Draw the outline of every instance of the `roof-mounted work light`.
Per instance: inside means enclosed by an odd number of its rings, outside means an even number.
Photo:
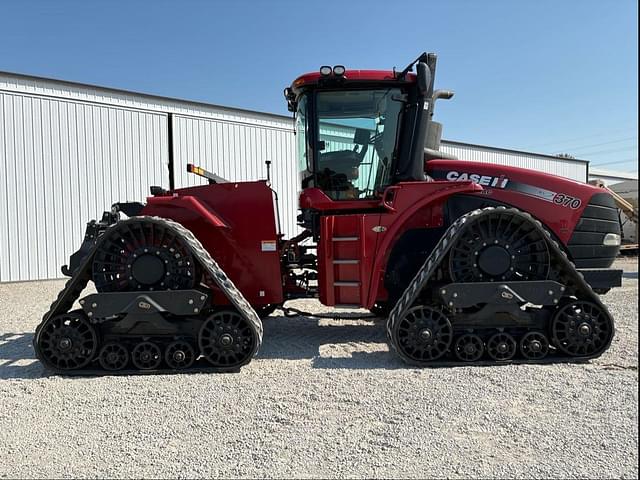
[[[337,65],[333,67],[333,73],[337,76],[342,76],[344,75],[346,70],[344,66],[342,65]]]
[[[329,76],[332,72],[332,68],[329,66],[321,66],[320,69],[320,74],[323,76]]]

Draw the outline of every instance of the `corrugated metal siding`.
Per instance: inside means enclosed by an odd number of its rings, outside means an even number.
[[[587,163],[583,161],[550,157],[522,152],[489,148],[484,148],[480,146],[475,146],[443,141],[441,145],[441,151],[454,155],[461,160],[473,161],[519,167],[541,171],[583,182],[587,181]]]
[[[97,217],[116,200],[144,201],[150,185],[168,186],[168,162],[167,113],[174,113],[174,167],[177,186],[193,185],[200,181],[197,176],[186,173],[186,162],[196,163],[231,180],[254,180],[266,177],[265,160],[272,160],[272,183],[279,195],[282,232],[291,235],[297,233],[296,218],[298,184],[292,119],[280,116],[55,81],[0,73],[0,202],[0,281],[10,281],[61,278],[60,267],[79,246],[88,220]],[[20,170],[22,166],[34,172],[33,176],[22,176]]]
[[[0,92],[0,281],[14,281],[61,277],[59,268],[78,247],[83,237],[85,222],[98,217],[116,200],[144,200],[150,185],[168,186],[167,119],[166,115],[84,103]]]
[[[240,181],[266,179],[266,159],[271,161],[271,177],[272,187],[278,194],[282,233],[293,237],[299,230],[296,224],[298,185],[295,157],[295,139],[290,129],[273,126],[257,125],[250,127],[240,124],[223,121],[181,116],[173,116],[174,148],[174,169],[176,186],[189,186],[207,183],[200,177],[186,172],[186,163],[192,163],[202,167],[230,181]]]
[[[21,92],[34,95],[47,96],[85,102],[98,103],[135,109],[184,115],[216,119],[252,126],[257,125],[293,130],[292,119],[278,115],[251,111],[201,103],[160,97],[138,93],[122,91],[99,87],[31,77],[0,72],[0,91]]]

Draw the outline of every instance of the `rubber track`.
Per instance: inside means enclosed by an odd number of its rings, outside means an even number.
[[[387,335],[389,343],[393,349],[406,363],[417,366],[426,367],[476,365],[551,363],[582,362],[598,357],[609,348],[615,332],[613,319],[607,308],[558,244],[540,222],[527,213],[514,208],[500,207],[487,207],[482,209],[474,210],[458,218],[447,230],[406,289],[392,310],[387,321]],[[429,362],[418,362],[406,356],[395,343],[392,333],[396,321],[402,318],[411,307],[438,268],[445,259],[446,255],[464,230],[464,225],[483,215],[488,215],[496,211],[507,212],[525,219],[542,233],[546,239],[551,254],[550,259],[553,268],[553,262],[558,262],[562,274],[570,277],[571,286],[579,292],[578,300],[586,300],[597,304],[610,319],[612,327],[612,333],[606,347],[594,355],[577,357],[549,355],[541,360],[515,359],[504,361],[488,361],[482,360],[475,362],[451,361],[445,357]],[[455,328],[455,321],[450,322]]]
[[[66,283],[36,329],[33,343],[37,358],[50,370],[57,374],[68,375],[94,375],[168,373],[182,373],[194,371],[201,372],[222,372],[235,371],[248,363],[257,353],[262,343],[263,333],[262,323],[258,315],[239,290],[191,231],[178,223],[164,218],[151,216],[135,216],[115,223],[107,228],[101,236],[97,238],[94,245],[73,275]],[[128,369],[115,372],[106,371],[102,369],[92,369],[62,370],[53,368],[41,357],[38,346],[39,333],[43,325],[52,317],[69,311],[91,279],[91,267],[94,255],[113,228],[117,228],[124,223],[130,223],[143,221],[160,224],[182,237],[191,253],[205,271],[211,277],[237,310],[253,329],[256,339],[256,344],[253,351],[243,363],[232,368],[197,365],[200,361],[188,369],[180,370],[167,369],[149,370]],[[92,324],[100,323],[100,319],[95,320],[89,319]]]

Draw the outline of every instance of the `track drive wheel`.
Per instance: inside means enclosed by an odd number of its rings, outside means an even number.
[[[438,359],[446,353],[451,345],[453,337],[453,328],[447,317],[440,311],[427,306],[420,305],[409,309],[404,316],[396,321],[392,328],[391,335],[391,340],[402,359],[408,363],[419,366],[428,365],[428,362]]]
[[[464,226],[460,236],[452,247],[449,259],[449,267],[452,279],[457,282],[546,280],[550,269],[550,256],[544,233],[530,220],[503,209],[496,209],[490,213],[471,220]]]
[[[136,220],[126,220],[118,223],[107,231],[96,252],[93,263],[93,280],[98,292],[134,291],[180,289],[190,289],[199,281],[198,269],[191,253],[181,235],[166,225],[149,218],[142,217]]]
[[[499,332],[490,337],[487,343],[487,353],[493,360],[500,361],[507,361],[514,357],[517,347],[516,341],[513,336],[505,332]]]
[[[96,331],[87,319],[83,311],[76,310],[68,313],[57,315],[49,319],[37,333],[35,347],[42,361],[55,369],[64,370],[72,370],[79,369],[87,365],[94,357],[97,351],[98,343]]]
[[[594,303],[585,301],[575,301],[559,308],[552,321],[552,339],[555,346],[566,354],[576,357],[597,355],[608,347],[612,339],[614,330],[610,317],[603,309]]]
[[[201,354],[213,365],[217,367],[232,369],[238,368],[249,362],[258,348],[258,340],[257,333],[251,324],[235,311],[231,310],[223,310],[213,314],[206,319],[199,332],[198,342]]]
[[[484,352],[484,341],[477,335],[468,333],[462,335],[456,340],[453,351],[458,359],[465,362],[473,362],[479,360],[482,356]]]

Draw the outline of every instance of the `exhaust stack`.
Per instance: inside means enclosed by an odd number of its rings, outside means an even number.
[[[442,152],[440,152],[440,145],[442,134],[442,124],[432,120],[434,113],[435,102],[439,99],[449,100],[454,96],[454,92],[449,90],[436,90],[433,94],[429,103],[428,110],[428,117],[424,148],[424,157],[425,161],[438,158],[443,159],[457,159],[456,156]]]

